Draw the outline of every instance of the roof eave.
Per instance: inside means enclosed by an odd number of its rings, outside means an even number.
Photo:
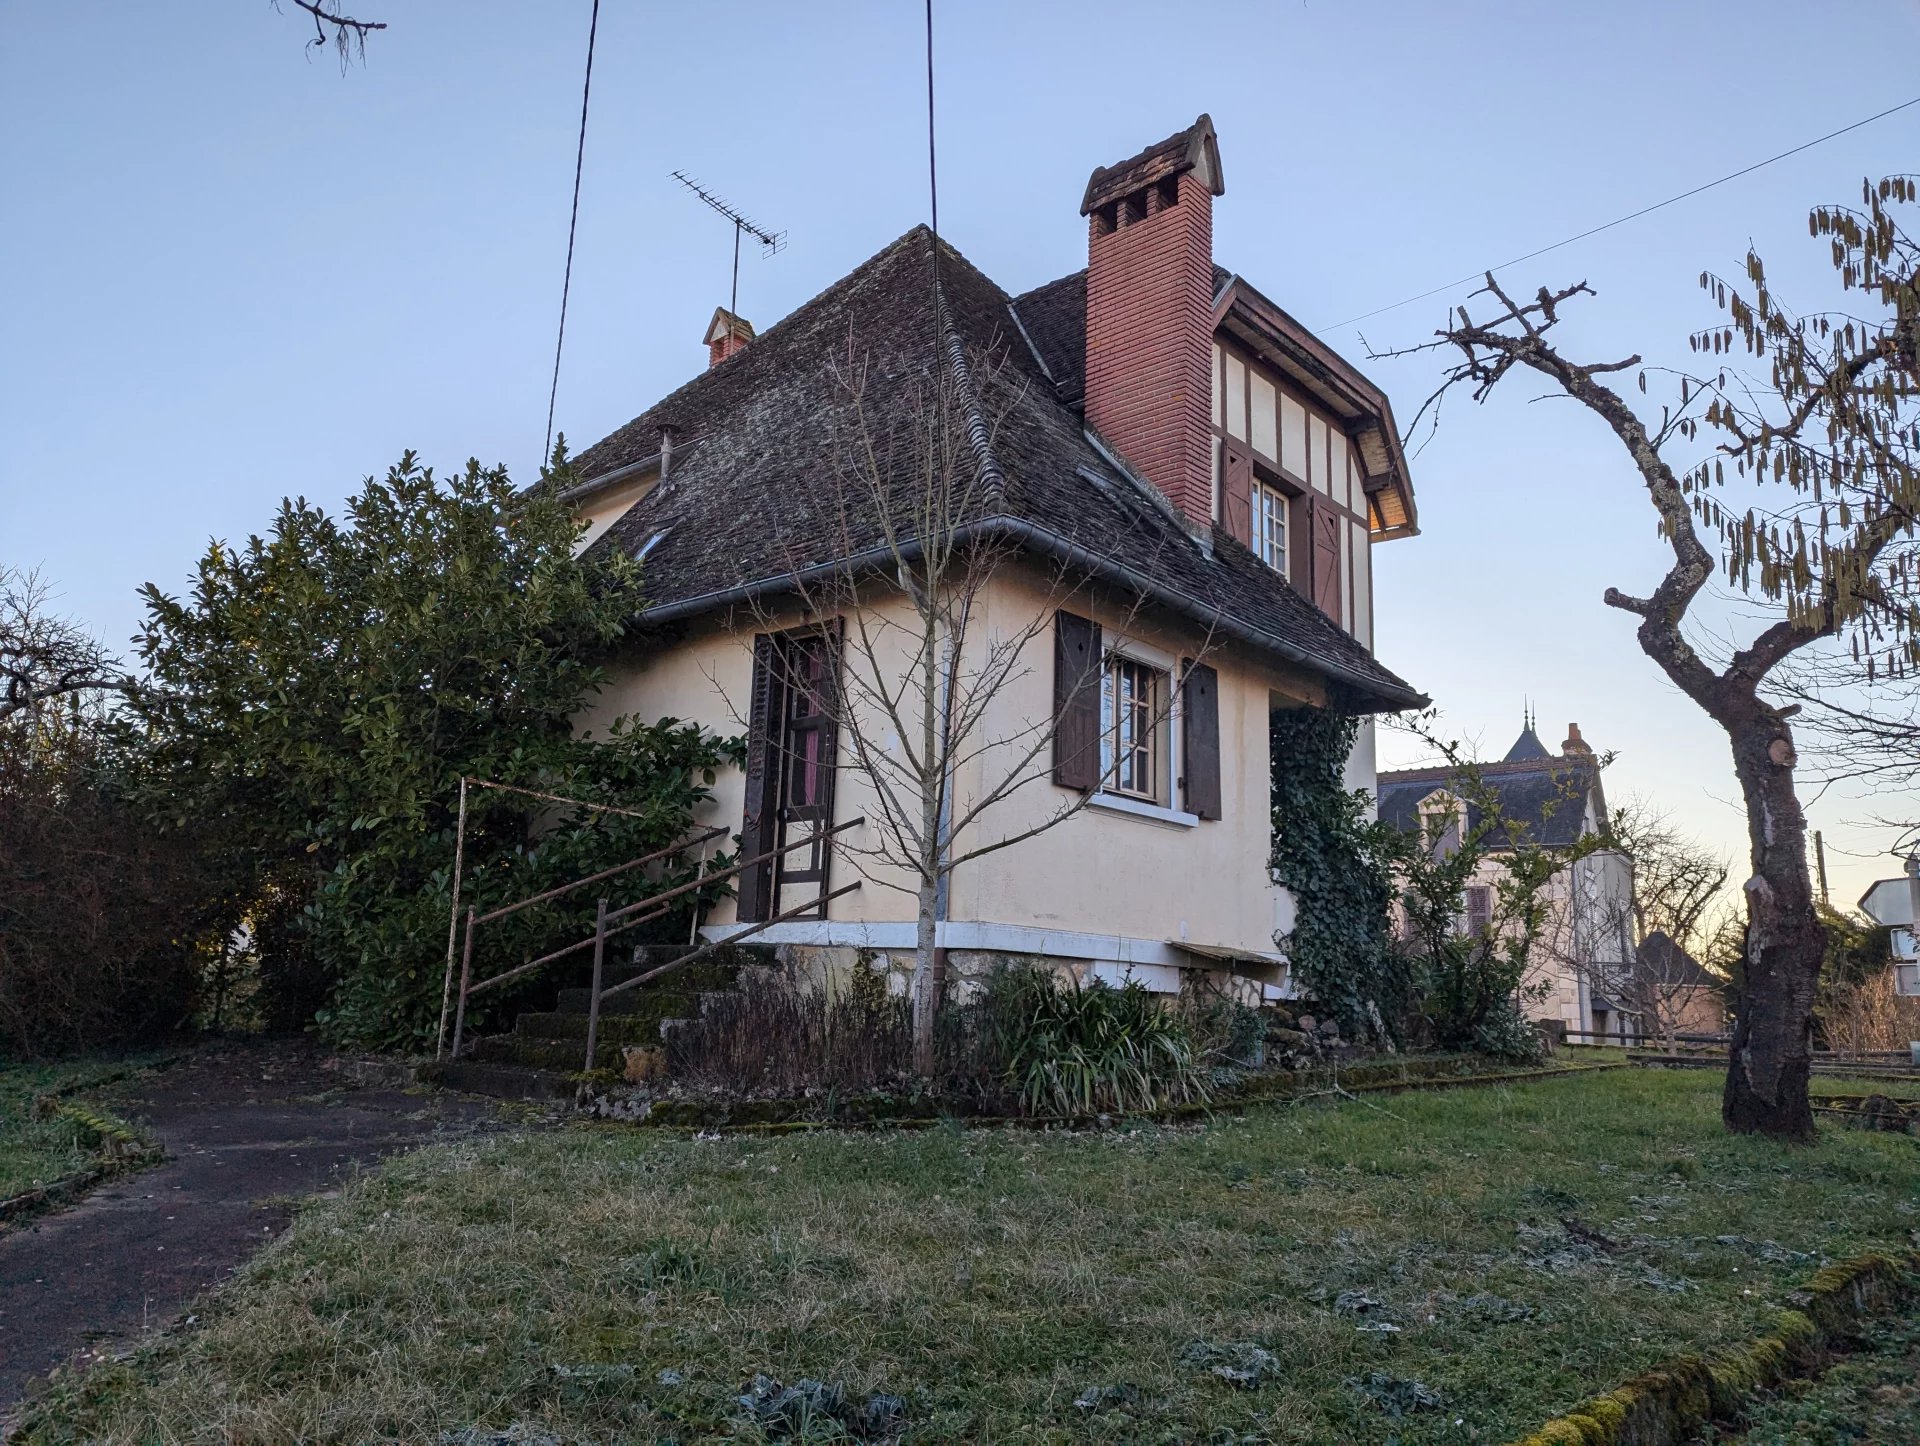
[[[952,543],[998,538],[1028,547],[1086,570],[1087,575],[1122,587],[1250,647],[1325,677],[1341,691],[1345,711],[1366,714],[1426,708],[1432,700],[1409,686],[1394,687],[1343,666],[1320,659],[1284,639],[1265,632],[1028,520],[998,515],[954,528]],[[903,544],[880,543],[839,559],[647,608],[638,620],[643,627],[659,626],[798,591],[816,580],[879,567],[890,570],[898,559],[914,560],[919,544],[910,541]]]
[[[1333,392],[1355,412],[1371,420],[1378,429],[1389,460],[1388,482],[1400,495],[1407,519],[1406,523],[1372,535],[1378,541],[1418,535],[1417,503],[1392,406],[1384,391],[1285,310],[1236,273],[1215,298],[1213,320],[1216,332],[1231,319],[1270,340],[1279,351],[1282,368],[1304,373],[1300,379]]]

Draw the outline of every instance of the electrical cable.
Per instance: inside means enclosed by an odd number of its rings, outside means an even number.
[[[1495,272],[1536,258],[1705,192],[1919,104],[1917,97],[1716,179],[1490,268],[1484,268],[1459,279],[1316,330],[1324,333],[1342,328],[1429,298],[1482,278],[1489,269]]]
[[[599,0],[593,0],[591,15],[576,160],[562,296],[547,420],[546,436],[541,455],[541,467],[548,465],[552,455],[553,427],[574,252],[594,54],[597,35]]]

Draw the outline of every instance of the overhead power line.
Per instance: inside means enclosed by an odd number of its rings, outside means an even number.
[[[562,348],[574,252],[594,54],[597,32],[599,0],[594,0],[592,5],[579,130],[562,295],[546,431],[540,462],[543,467],[552,457],[553,426]]]
[[[1497,271],[1531,260],[1632,221],[1740,178],[1780,161],[1920,104],[1920,95],[1909,100],[1782,152],[1658,202],[1489,268],[1483,268],[1458,279],[1317,330],[1333,331],[1441,294],[1482,278],[1488,270]]]

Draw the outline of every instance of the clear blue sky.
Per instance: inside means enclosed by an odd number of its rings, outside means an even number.
[[[191,8],[14,0],[1,53],[0,561],[46,568],[69,610],[116,644],[135,630],[139,582],[180,590],[206,541],[263,529],[283,493],[333,503],[410,446],[444,469],[473,455],[531,476],[544,433],[588,5],[354,0],[355,12],[391,22],[350,72],[304,51],[305,17],[258,0]],[[1228,192],[1216,210],[1216,256],[1313,326],[1329,324],[1566,236],[1919,94],[1920,6],[1876,0],[1853,4],[1223,3],[938,3],[942,230],[987,273],[1017,291],[1084,264],[1078,201],[1088,172],[1211,111],[1220,135]],[[597,440],[702,366],[701,331],[727,287],[727,229],[667,178],[682,166],[792,237],[779,258],[743,260],[741,311],[766,326],[926,216],[921,10],[916,3],[646,5],[604,0],[558,424],[578,446]],[[1520,384],[1480,411],[1457,397],[1414,465],[1425,535],[1377,552],[1380,655],[1442,703],[1456,731],[1498,755],[1531,696],[1550,744],[1576,719],[1595,746],[1620,750],[1609,790],[1651,796],[1732,855],[1745,852],[1730,767],[1719,734],[1640,657],[1627,618],[1600,606],[1605,585],[1643,592],[1662,564],[1650,512],[1610,439],[1574,408]],[[1854,197],[1861,177],[1914,167],[1919,107],[1709,194],[1514,270],[1515,285],[1588,279],[1601,293],[1565,331],[1569,347],[1683,363],[1685,330],[1710,316],[1694,282],[1703,266],[1732,271],[1754,240],[1783,291],[1824,295],[1825,261],[1803,219],[1811,203]],[[1869,855],[1891,837],[1856,825],[1875,805],[1826,797],[1813,810],[1835,844]],[[1445,310],[1438,298],[1365,323],[1376,346],[1428,334]],[[1434,361],[1376,366],[1405,422],[1433,385]],[[1836,858],[1836,892],[1849,900],[1885,861]],[[1357,359],[1362,345],[1350,327],[1328,338]]]

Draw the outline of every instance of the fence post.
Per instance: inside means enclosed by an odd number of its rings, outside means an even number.
[[[463,775],[460,781],[456,843],[452,880],[452,891],[442,1005],[436,1042],[436,1061],[443,1056],[446,1044],[455,955],[455,944],[461,894],[465,828],[468,800],[468,779]]]
[[[697,887],[692,897],[692,920],[690,928],[689,945],[694,947],[698,942],[698,934],[701,912],[701,905]],[[708,861],[704,853],[699,861],[696,879],[696,883],[703,883]]]
[[[464,938],[459,992],[450,1057],[457,1060],[462,1042],[471,975],[475,932],[475,909],[469,905]]]
[[[606,937],[607,899],[601,898],[598,902],[587,1032],[585,1072],[594,1070],[597,1048]]]

